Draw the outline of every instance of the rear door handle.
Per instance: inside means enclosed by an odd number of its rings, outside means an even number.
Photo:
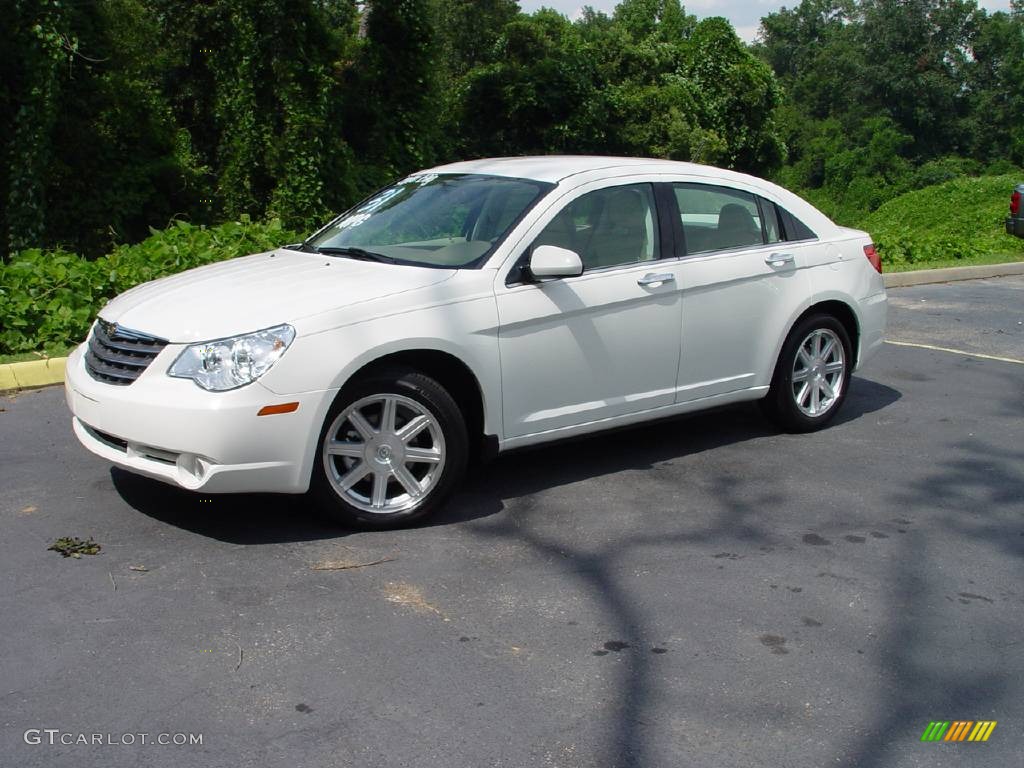
[[[675,276],[671,273],[649,273],[637,280],[637,284],[641,286],[647,286],[672,282],[675,280]]]
[[[782,266],[786,264],[792,264],[794,261],[794,255],[790,253],[774,253],[765,258],[765,262],[771,266]]]

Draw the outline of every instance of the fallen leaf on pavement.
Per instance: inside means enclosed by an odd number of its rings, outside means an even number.
[[[81,558],[82,554],[93,555],[98,554],[101,549],[101,545],[95,542],[91,537],[84,541],[76,537],[61,537],[54,542],[48,549],[48,551],[55,551],[61,554],[65,558],[69,557],[77,559]]]

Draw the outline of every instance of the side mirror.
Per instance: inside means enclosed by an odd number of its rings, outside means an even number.
[[[541,245],[534,249],[529,262],[529,272],[536,279],[573,277],[583,274],[583,265],[579,254],[571,250],[551,245]]]

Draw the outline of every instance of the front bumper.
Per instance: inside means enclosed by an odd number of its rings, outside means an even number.
[[[1007,217],[1005,221],[1005,225],[1006,233],[1018,237],[1024,238],[1024,218]]]
[[[85,371],[83,345],[68,357],[64,392],[73,416],[73,429],[80,442],[90,451],[123,468],[188,489],[206,492],[269,492],[300,493],[307,490],[321,422],[335,392],[321,391],[290,395],[276,395],[257,382],[230,392],[206,392],[189,380],[169,378],[165,371],[181,350],[180,345],[168,345],[134,383],[124,387],[98,382]],[[260,407],[296,401],[300,407],[292,413],[257,416]]]

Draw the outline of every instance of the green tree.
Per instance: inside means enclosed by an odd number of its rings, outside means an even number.
[[[615,8],[613,16],[615,23],[636,41],[657,37],[666,42],[676,42],[687,36],[692,29],[696,20],[686,14],[678,0],[623,0]]]
[[[209,217],[276,214],[292,227],[308,229],[343,202],[351,202],[354,192],[350,167],[351,152],[343,139],[342,76],[353,50],[356,27],[356,6],[347,0],[213,0],[204,4],[184,4],[171,0],[144,0],[152,5],[167,41],[170,63],[164,74],[163,91],[169,95],[179,124],[187,129],[187,145],[210,174],[213,192],[209,199]]]
[[[0,15],[2,38],[3,92],[3,131],[0,139],[3,143],[4,171],[2,176],[4,204],[0,219],[3,229],[5,250],[13,251],[43,243],[46,221],[46,191],[45,178],[50,154],[53,148],[52,133],[58,108],[62,66],[67,64],[77,44],[70,32],[71,24],[68,10],[55,0],[16,0],[12,7]]]
[[[973,0],[864,0],[861,7],[863,17],[862,40],[864,74],[859,90],[865,103],[892,116],[903,132],[914,137],[914,153],[924,159],[964,150],[963,119],[967,106],[964,85],[970,39],[976,19],[977,7]]]
[[[444,0],[440,5],[438,31],[441,43],[443,62],[450,76],[456,79],[463,76],[475,67],[489,64],[494,61],[496,44],[507,24],[516,19],[520,12],[518,0]]]
[[[689,64],[684,72],[700,95],[698,103],[698,122],[709,138],[721,142],[717,148],[713,143],[697,148],[695,159],[718,163],[756,173],[765,173],[777,167],[784,158],[785,149],[779,137],[774,115],[781,101],[781,92],[772,72],[744,46],[726,19],[713,17],[702,20],[695,28],[688,42]]]
[[[497,44],[498,55],[494,63],[472,70],[467,77],[460,112],[460,122],[464,131],[463,151],[471,156],[590,151],[596,145],[594,128],[601,125],[601,105],[597,90],[597,72],[579,30],[562,15],[550,10],[541,10],[531,16],[523,16],[508,24]]]
[[[970,120],[967,128],[972,156],[987,162],[1003,159],[1024,167],[1024,133],[1021,129],[1021,122],[1024,117],[1024,0],[1013,0],[1010,13],[979,14],[976,32],[972,40],[973,61],[970,65],[967,79],[970,105]]]
[[[150,224],[163,224],[186,204],[189,169],[179,149],[173,119],[157,89],[134,59],[130,41],[134,23],[144,17],[130,0],[107,0],[95,3],[70,4],[43,0],[18,2],[13,49],[17,58],[7,97],[15,102],[4,174],[8,206],[5,227],[10,249],[64,244],[93,256],[102,252],[116,239],[144,237]]]
[[[369,0],[363,12],[365,36],[346,90],[346,135],[361,165],[359,183],[362,188],[375,187],[431,163],[438,154],[441,141],[440,131],[441,81],[437,69],[440,53],[436,32],[437,8],[431,0]]]

